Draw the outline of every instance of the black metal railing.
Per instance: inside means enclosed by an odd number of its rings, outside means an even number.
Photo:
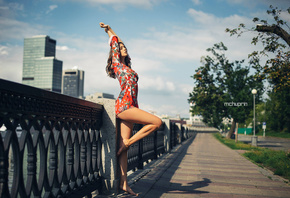
[[[158,158],[161,154],[165,152],[164,137],[164,123],[157,131],[147,136],[146,137],[130,146],[130,148],[128,151],[128,171],[133,170],[139,169],[143,169],[143,166],[145,162],[149,163],[149,160],[153,160]],[[134,134],[141,129],[144,126],[139,124],[135,124],[133,130],[133,134]]]
[[[101,185],[99,170],[101,161],[101,154],[100,127],[102,122],[101,118],[104,106],[79,99],[0,79],[0,126],[1,130],[0,147],[0,197],[64,197],[68,196],[73,197],[81,197],[83,191],[89,186],[91,190],[99,189]]]
[[[131,145],[128,151],[128,171],[132,170],[143,169],[144,163],[147,162],[147,163],[151,160],[157,159],[161,154],[165,153],[166,142],[165,139],[165,123],[155,132],[147,136],[141,140]],[[170,140],[169,145],[170,149],[174,148],[179,142],[178,140],[183,141],[195,135],[195,131],[190,131],[183,126],[181,126],[181,130],[178,134],[178,127],[176,123],[170,121],[170,127],[169,132]],[[134,134],[141,129],[144,125],[136,124],[133,128],[133,134]]]

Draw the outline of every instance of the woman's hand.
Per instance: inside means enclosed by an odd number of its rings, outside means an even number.
[[[105,28],[105,30],[111,29],[110,28],[110,26],[108,25],[106,25],[102,22],[99,23],[99,24],[101,28]]]
[[[109,26],[107,25],[106,25],[102,22],[99,23],[99,24],[101,28],[107,28]]]
[[[113,36],[113,35],[117,36],[115,32],[113,31],[109,25],[106,25],[102,22],[99,23],[99,24],[101,28],[104,28],[106,33],[108,33],[109,37]],[[118,38],[120,43],[121,42],[122,42],[120,38]]]

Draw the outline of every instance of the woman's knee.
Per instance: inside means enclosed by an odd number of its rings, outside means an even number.
[[[155,122],[154,123],[155,127],[156,125],[156,129],[159,129],[161,126],[163,122],[162,121],[160,118],[156,118]]]

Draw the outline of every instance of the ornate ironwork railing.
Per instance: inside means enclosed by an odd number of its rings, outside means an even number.
[[[196,132],[189,130],[183,126],[181,126],[180,133],[178,133],[179,129],[175,121],[171,122],[170,120],[170,125],[169,134],[165,134],[165,123],[156,131],[130,146],[128,153],[128,171],[132,170],[143,169],[144,162],[148,162],[149,160],[153,160],[158,158],[161,154],[165,153],[165,149],[166,145],[165,136],[170,136],[170,140],[169,145],[170,149],[173,149],[179,142],[179,140],[183,141],[191,137],[195,136]],[[144,126],[139,124],[135,124],[133,128],[133,135]]]
[[[159,155],[165,152],[164,137],[164,123],[157,131],[147,136],[141,140],[130,146],[130,147],[128,151],[128,171],[138,169],[143,169],[144,162],[148,162],[149,160],[153,160],[158,158]],[[133,130],[133,134],[134,134],[141,129],[144,126],[139,124],[135,124]]]
[[[103,110],[103,106],[98,104],[75,98],[15,83],[0,79],[0,126],[1,130],[0,147],[0,197],[64,197],[68,196],[73,197],[81,197],[82,193],[88,187],[92,190],[100,189],[101,183],[99,172],[101,160],[101,144],[99,130],[102,122],[101,118]]]

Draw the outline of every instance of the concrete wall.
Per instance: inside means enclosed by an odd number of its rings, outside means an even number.
[[[87,98],[87,100],[104,105],[104,111],[103,115],[102,126],[100,130],[100,134],[102,145],[102,168],[100,172],[103,179],[102,188],[103,191],[102,194],[117,194],[119,187],[119,181],[117,173],[118,171],[118,164],[116,155],[117,149],[116,151],[117,145],[116,121],[115,108],[115,99],[97,98]]]

